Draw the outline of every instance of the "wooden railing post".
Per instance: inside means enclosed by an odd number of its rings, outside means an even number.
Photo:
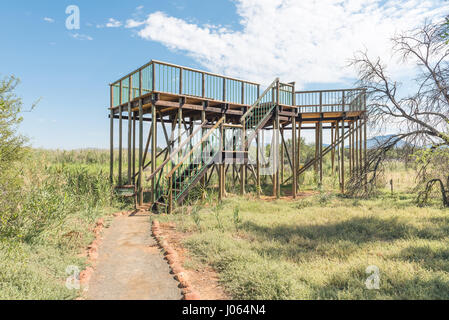
[[[244,83],[242,80],[241,85],[242,85],[241,92],[241,103],[242,105],[245,104],[244,94],[245,92],[244,87]]]
[[[226,78],[223,77],[223,101],[226,102]]]
[[[152,81],[152,91],[156,91],[155,74],[156,72],[155,67],[156,65],[153,61],[152,66],[152,75],[151,73]]]
[[[204,99],[205,95],[205,74],[203,71],[202,76],[202,96]]]
[[[179,94],[182,95],[183,93],[183,70],[185,69],[181,68],[180,69],[180,79]]]
[[[139,70],[139,97],[142,96],[142,70]]]

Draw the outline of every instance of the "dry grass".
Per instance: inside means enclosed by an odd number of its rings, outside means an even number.
[[[198,213],[162,216],[161,221],[175,221],[179,229],[189,235],[184,244],[195,261],[212,266],[219,274],[222,285],[237,299],[449,299],[449,248],[449,210],[435,205],[419,209],[415,204],[415,196],[409,193],[413,175],[400,168],[394,168],[400,172],[387,172],[393,179],[397,179],[397,191],[392,196],[387,189],[376,198],[366,200],[346,198],[330,193],[322,193],[308,198],[295,201],[260,201],[249,195],[245,197],[228,197],[219,208],[211,204],[201,207]],[[370,290],[364,285],[367,278],[366,267],[376,265],[380,271],[380,290]]]

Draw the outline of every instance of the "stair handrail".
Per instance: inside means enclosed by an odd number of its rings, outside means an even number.
[[[241,123],[243,124],[246,118],[249,114],[260,102],[265,95],[279,82],[279,78],[277,77],[267,88],[252,105],[241,118]]]
[[[166,178],[171,178],[174,173],[183,163],[186,159],[190,157],[190,156],[198,147],[202,145],[202,144],[212,133],[225,119],[225,117],[222,117],[202,138],[197,144],[193,147],[192,148],[178,163],[166,176]]]
[[[180,151],[180,149],[184,147],[191,139],[200,129],[203,129],[203,126],[207,123],[206,119],[205,121],[201,123],[201,125],[192,132],[189,137],[188,137],[179,145],[177,149],[175,149],[163,163],[147,178],[147,182],[148,181],[154,177],[159,171],[163,169],[163,168],[172,158],[174,156]]]

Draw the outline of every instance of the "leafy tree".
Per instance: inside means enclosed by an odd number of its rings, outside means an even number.
[[[22,105],[22,100],[15,95],[14,91],[19,82],[19,80],[13,76],[0,80],[0,172],[5,171],[11,163],[19,159],[21,155],[21,148],[23,147],[25,140],[23,136],[17,134],[17,126],[22,121],[22,117],[20,116]]]
[[[14,92],[19,82],[13,75],[0,80],[0,235],[5,235],[9,232],[12,232],[8,226],[16,217],[17,208],[20,198],[20,186],[21,182],[19,166],[20,160],[24,158],[26,151],[24,147],[26,140],[23,136],[17,133],[18,126],[22,120],[21,113],[22,105],[22,100]]]

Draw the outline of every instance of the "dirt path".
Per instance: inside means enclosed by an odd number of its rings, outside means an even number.
[[[116,217],[109,228],[105,229],[99,250],[99,254],[94,274],[90,280],[86,298],[90,300],[179,300],[182,296],[177,282],[170,273],[169,267],[151,235],[149,216],[143,215]]]

